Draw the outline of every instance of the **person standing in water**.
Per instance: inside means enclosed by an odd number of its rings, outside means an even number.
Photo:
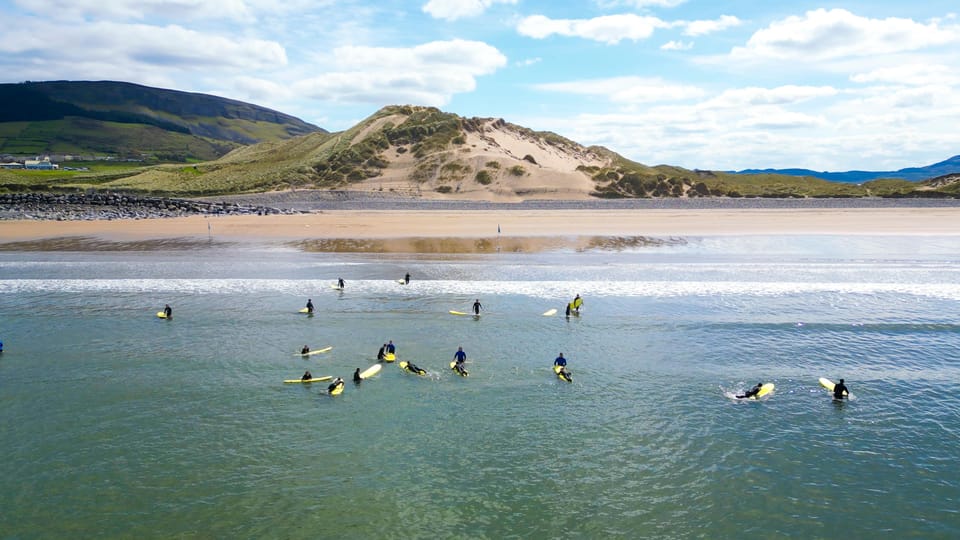
[[[386,346],[386,352],[391,354],[395,354],[395,346],[392,341],[393,340],[389,340],[387,345]]]
[[[170,304],[166,304],[164,309],[163,312],[165,317],[169,319],[172,318],[172,308],[168,305]]]
[[[454,362],[455,360],[454,368],[460,375],[464,374],[465,370],[466,353],[463,351],[462,347],[458,347],[458,351],[454,355]]]
[[[341,290],[342,289],[345,287],[345,283],[343,279],[342,278],[338,278],[338,286]]]
[[[301,350],[301,354],[304,355],[308,354],[310,351],[310,350],[309,346],[305,344],[302,348]]]
[[[307,381],[312,379],[313,377],[309,370],[307,370],[302,377],[301,381]]]
[[[478,299],[476,299],[473,305],[473,310],[475,314],[475,315],[479,315],[482,308],[482,306]]]
[[[357,367],[353,375],[353,382],[358,383],[362,381],[362,377],[360,375],[360,369],[358,368]]]
[[[834,384],[834,393],[833,395],[834,399],[841,400],[848,397],[849,393],[848,389],[844,383],[844,379],[841,378],[838,383]]]
[[[582,307],[583,301],[579,294],[578,293],[572,302],[572,306],[574,310],[578,315],[581,305]]]
[[[312,303],[312,299],[307,298],[309,299],[306,305],[307,313],[313,313],[314,311],[314,307]]]
[[[408,273],[406,273],[404,278],[404,282],[405,284],[409,284],[410,280],[410,274]]]
[[[380,362],[384,360],[386,347],[387,347],[387,344],[383,344],[383,345],[379,350],[377,356],[377,361]]]

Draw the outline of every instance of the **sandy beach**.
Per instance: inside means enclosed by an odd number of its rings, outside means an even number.
[[[169,239],[272,242],[302,242],[330,240],[442,239],[538,239],[583,237],[671,237],[725,235],[814,235],[837,234],[860,235],[960,235],[960,207],[940,208],[796,209],[599,210],[591,209],[441,211],[437,210],[329,210],[307,214],[259,216],[192,217],[135,220],[71,221],[14,220],[0,221],[0,242],[5,243],[76,237],[112,242],[126,242]],[[384,249],[385,243],[370,248],[364,250]],[[417,248],[403,247],[404,251]]]

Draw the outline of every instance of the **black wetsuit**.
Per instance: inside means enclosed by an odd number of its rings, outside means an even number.
[[[473,308],[475,315],[479,315],[482,306],[478,301],[473,304]]]
[[[750,390],[745,393],[744,395],[735,396],[739,399],[749,398],[757,395],[761,389],[763,385],[758,384]]]
[[[363,380],[360,376],[360,372],[359,368],[357,368],[354,373],[353,378],[354,382],[360,382]]]
[[[172,318],[172,308],[171,308],[168,306],[167,305],[164,309],[164,313],[167,318]]]
[[[310,302],[309,299],[306,305],[306,306],[308,313],[313,313],[314,309],[314,307],[311,300]]]
[[[850,393],[844,383],[840,382],[835,384],[834,389],[834,399],[842,399],[848,396],[844,395]]]
[[[385,351],[385,346],[384,346],[379,349],[377,356],[377,361],[381,361],[384,359]]]
[[[410,279],[410,275],[411,274],[407,273],[404,278],[405,284],[409,284]]]

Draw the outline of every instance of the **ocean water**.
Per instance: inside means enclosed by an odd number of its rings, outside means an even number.
[[[727,538],[746,535],[800,538],[959,538],[960,521],[960,237],[750,237],[686,238],[625,249],[452,255],[308,253],[284,246],[219,245],[137,251],[0,251],[0,496],[0,538]],[[398,356],[430,371],[420,378],[387,363],[378,375],[357,386],[348,380],[355,368],[368,368],[387,339],[397,344]],[[282,384],[305,371],[348,379],[343,395],[325,396],[325,384]],[[835,403],[816,380],[845,378],[854,398]],[[730,399],[759,381],[776,383],[775,392],[759,402]],[[549,366],[560,351],[568,358],[574,383],[559,382]],[[458,377],[447,365],[459,345],[468,353],[470,377]],[[586,299],[580,316],[566,319],[562,308],[577,293]],[[476,298],[485,306],[481,318],[449,315],[449,310],[468,311]],[[305,359],[295,353],[303,344],[334,349]],[[166,302],[175,309],[172,322],[155,318]],[[309,297],[318,310],[312,317],[297,313]],[[339,276],[347,280],[344,292],[329,287]],[[410,271],[410,285],[395,282]]]

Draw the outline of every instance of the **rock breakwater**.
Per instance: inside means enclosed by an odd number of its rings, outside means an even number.
[[[0,193],[0,219],[25,219],[66,221],[81,220],[144,219],[178,217],[193,215],[252,215],[295,214],[300,212],[259,205],[249,205],[223,201],[219,202],[107,193],[82,193],[66,194],[44,193]]]

